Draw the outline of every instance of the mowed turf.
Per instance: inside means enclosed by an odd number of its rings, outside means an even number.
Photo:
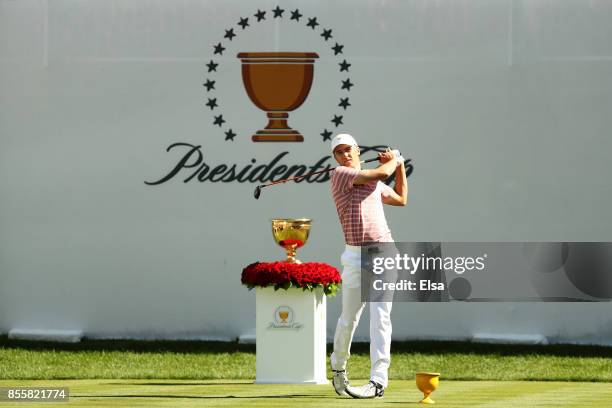
[[[255,378],[255,346],[235,343],[184,341],[86,340],[77,344],[66,344],[16,341],[0,336],[0,380],[106,379],[111,378],[119,379],[236,380],[251,380]],[[458,342],[419,341],[415,342],[393,342],[392,347],[392,361],[389,374],[392,380],[412,380],[416,371],[430,371],[441,372],[447,380],[475,380],[612,382],[612,347],[560,345],[542,346],[493,345]],[[370,364],[368,343],[354,343],[349,368],[351,379],[366,379],[369,375]]]
[[[220,407],[314,407],[318,408],[350,406],[384,407],[419,406],[418,402],[421,396],[412,380],[392,380],[383,399],[371,400],[359,400],[337,397],[330,385],[256,385],[249,381],[229,380],[201,381],[177,380],[111,380],[0,381],[0,387],[13,386],[47,387],[52,386],[70,387],[70,402],[57,404],[45,403],[45,407],[59,406],[68,407]],[[554,382],[445,381],[442,377],[439,388],[432,396],[438,407],[565,407],[609,407],[612,401],[612,385],[604,383]],[[0,402],[0,406],[41,406],[40,404]]]
[[[44,406],[123,407],[189,407],[196,406],[229,407],[289,407],[388,406],[417,406],[421,396],[414,383],[415,371],[440,371],[442,375],[440,387],[432,396],[439,407],[612,407],[612,347],[558,345],[548,346],[523,346],[493,345],[453,342],[393,342],[392,349],[391,380],[384,399],[363,401],[337,397],[330,385],[255,385],[255,346],[235,343],[102,340],[86,340],[78,344],[65,344],[15,341],[0,335],[0,386],[69,387],[71,398],[69,403],[45,403]],[[353,354],[349,364],[350,377],[353,384],[364,384],[368,377],[369,367],[368,344],[355,343],[352,349]],[[28,402],[14,403],[0,402],[0,408],[7,406],[25,407],[42,405]],[[290,364],[290,357],[280,363]]]

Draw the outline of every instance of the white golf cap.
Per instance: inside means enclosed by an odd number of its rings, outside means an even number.
[[[349,134],[338,134],[332,139],[331,144],[331,150],[333,154],[335,148],[339,145],[344,144],[354,146],[358,146],[358,145],[355,139]]]

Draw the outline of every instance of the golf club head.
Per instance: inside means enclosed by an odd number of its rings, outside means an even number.
[[[254,197],[255,199],[259,199],[261,192],[261,186],[257,186],[254,191]]]

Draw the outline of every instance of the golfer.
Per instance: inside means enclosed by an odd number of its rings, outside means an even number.
[[[382,397],[388,384],[388,370],[390,363],[390,350],[392,326],[390,317],[392,302],[370,302],[370,355],[371,363],[370,382],[360,387],[350,387],[346,369],[351,344],[356,327],[366,303],[361,301],[361,245],[374,242],[394,242],[384,214],[383,204],[403,206],[407,203],[407,185],[403,156],[395,157],[395,153],[389,150],[379,154],[380,166],[374,169],[361,170],[359,146],[350,134],[337,134],[330,143],[334,158],[340,165],[331,172],[331,189],[344,235],[346,246],[341,258],[343,267],[342,278],[342,311],[337,324],[331,361],[331,366],[333,373],[333,385],[338,395],[349,395],[354,398],[371,398]],[[395,171],[394,189],[381,182],[391,176]]]

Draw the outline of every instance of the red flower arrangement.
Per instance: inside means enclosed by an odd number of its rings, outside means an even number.
[[[299,264],[293,264],[281,261],[275,262],[256,262],[245,267],[242,272],[241,282],[249,288],[273,286],[275,290],[281,289],[287,289],[291,287],[301,288],[312,291],[318,287],[322,287],[326,295],[331,296],[335,295],[341,283],[341,277],[337,269],[328,264],[311,262]]]

